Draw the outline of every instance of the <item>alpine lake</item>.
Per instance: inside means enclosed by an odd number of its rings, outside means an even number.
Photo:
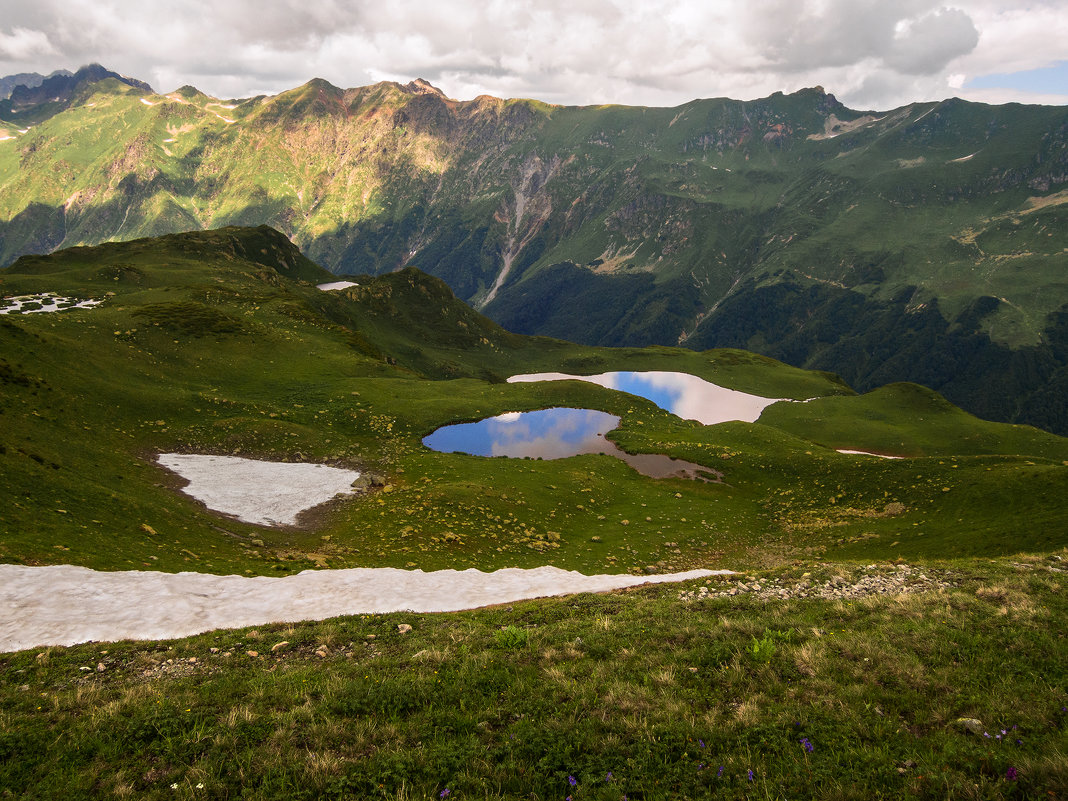
[[[558,459],[583,454],[605,454],[621,459],[641,474],[654,478],[687,478],[705,481],[719,481],[720,475],[705,466],[659,454],[628,454],[605,436],[621,422],[618,416],[594,409],[554,407],[535,411],[506,413],[474,422],[449,425],[438,429],[423,439],[424,446],[440,452],[457,452],[480,456],[538,459]],[[755,421],[766,406],[779,401],[724,388],[689,374],[663,371],[618,371],[589,376],[549,373],[515,375],[507,380],[511,383],[554,380],[580,380],[646,398],[672,414],[709,425],[730,420]]]

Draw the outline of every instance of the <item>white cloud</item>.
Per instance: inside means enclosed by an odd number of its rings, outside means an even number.
[[[50,55],[56,52],[47,35],[42,31],[29,29],[15,26],[9,34],[0,29],[0,61],[11,61],[15,62],[29,59],[42,55]]]
[[[970,53],[978,45],[979,35],[971,18],[962,11],[954,9],[939,9],[921,17],[906,19],[896,26],[892,47],[886,56],[886,64],[902,73],[925,75],[936,73],[957,57]]]
[[[674,0],[658,5],[636,0],[503,0],[400,0],[378,4],[332,0],[193,0],[144,3],[139,0],[41,0],[12,9],[4,18],[12,33],[0,29],[0,71],[68,69],[92,61],[146,80],[163,91],[188,82],[224,98],[282,91],[318,75],[346,88],[380,79],[427,78],[453,96],[467,99],[479,93],[535,97],[557,103],[630,103],[672,105],[697,97],[727,96],[745,99],[819,84],[857,108],[882,108],[961,93],[968,80],[987,73],[1032,69],[1062,58],[1068,27],[1062,0],[1035,0],[1026,5],[987,0],[896,0]]]

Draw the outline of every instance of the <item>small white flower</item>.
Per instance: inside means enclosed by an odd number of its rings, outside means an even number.
[[[178,789],[178,784],[176,783],[172,783],[171,788],[172,789]]]
[[[196,786],[197,789],[202,789],[204,788],[204,784],[202,783],[198,783]]]

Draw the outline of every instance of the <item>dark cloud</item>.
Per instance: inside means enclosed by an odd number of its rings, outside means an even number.
[[[979,42],[979,33],[970,17],[962,11],[953,9],[941,9],[915,20],[908,20],[900,28],[894,38],[892,47],[885,57],[886,64],[902,73],[928,75],[941,70],[953,59],[971,52]]]

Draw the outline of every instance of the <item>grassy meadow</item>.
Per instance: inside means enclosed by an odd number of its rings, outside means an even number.
[[[802,371],[746,352],[595,348],[510,334],[456,301],[442,283],[413,270],[356,279],[360,286],[327,294],[313,284],[331,279],[271,229],[228,229],[27,257],[0,275],[0,296],[46,292],[105,301],[97,308],[0,316],[0,563],[278,576],[321,567],[498,568],[549,565],[591,573],[653,573],[701,567],[738,569],[741,576],[596,596],[586,595],[448,615],[380,615],[207,634],[179,641],[79,645],[0,655],[0,797],[335,798],[690,798],[1055,797],[1067,790],[1064,573],[1068,536],[1068,440],[1032,428],[981,421],[916,385],[896,384],[859,396],[831,374]],[[172,451],[329,463],[381,474],[386,486],[309,511],[298,526],[265,528],[219,515],[179,492],[181,481],[154,463],[155,454]],[[721,472],[720,483],[647,479],[612,457],[593,455],[550,461],[431,453],[420,439],[443,424],[550,406],[583,406],[622,417],[611,437],[625,450],[677,456]],[[510,374],[551,370],[589,374],[620,369],[681,370],[745,392],[808,402],[775,404],[756,422],[704,426],[674,417],[648,401],[581,382],[504,383]],[[850,599],[718,597],[714,588],[752,580],[790,585],[893,572],[903,563],[942,577],[944,587]],[[968,731],[958,718],[978,719],[992,738]],[[839,447],[907,458],[837,454]],[[714,592],[682,598],[704,584]]]

